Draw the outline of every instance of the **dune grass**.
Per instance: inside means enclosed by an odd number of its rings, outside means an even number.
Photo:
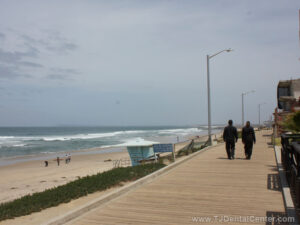
[[[147,164],[130,167],[117,168],[90,176],[83,177],[69,183],[40,192],[25,196],[10,202],[0,204],[0,221],[30,214],[34,212],[38,212],[44,209],[58,205],[62,203],[66,203],[78,198],[97,191],[102,191],[117,185],[123,182],[136,180],[153,172],[165,166],[164,164],[159,163],[155,164]]]

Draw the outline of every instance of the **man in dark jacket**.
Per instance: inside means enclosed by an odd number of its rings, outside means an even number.
[[[233,121],[231,120],[228,121],[228,126],[224,128],[223,137],[224,142],[226,142],[226,150],[228,158],[229,159],[234,159],[235,153],[235,142],[237,142],[238,138],[237,131],[236,127],[233,126]]]
[[[250,126],[250,122],[248,120],[245,127],[243,127],[242,132],[242,141],[244,145],[246,159],[250,160],[251,158],[253,146],[253,142],[254,144],[256,143],[256,139],[254,130],[252,126]]]

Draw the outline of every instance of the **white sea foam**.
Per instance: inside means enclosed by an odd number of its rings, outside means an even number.
[[[15,144],[11,146],[15,147],[23,147],[27,145],[25,144]]]
[[[146,132],[141,130],[137,130],[135,131],[120,131],[104,133],[99,133],[81,134],[75,135],[57,136],[52,136],[42,137],[41,140],[46,141],[66,141],[80,139],[91,139],[106,138],[125,135],[132,134],[137,134]]]
[[[12,139],[16,137],[14,136],[0,136],[0,140]]]
[[[211,126],[212,129],[217,129],[223,126]],[[205,128],[208,129],[208,126],[201,126],[201,128]]]
[[[135,138],[124,140],[125,142],[121,144],[115,145],[116,146],[147,146],[158,143],[159,142],[148,141],[142,138],[138,137],[136,138]]]
[[[178,135],[187,135],[189,134],[201,132],[203,130],[196,128],[189,128],[185,129],[167,129],[161,130],[160,129],[159,134],[168,134],[173,135],[171,134]]]
[[[33,141],[43,141],[48,142],[61,141],[61,142],[65,141],[80,140],[97,139],[106,138],[104,139],[124,140],[125,143],[121,146],[128,145],[137,144],[141,145],[149,143],[142,138],[145,134],[148,137],[153,136],[168,135],[173,136],[171,135],[182,136],[198,133],[203,130],[196,128],[182,128],[180,129],[168,129],[146,130],[130,130],[110,132],[96,133],[79,134],[69,135],[60,135],[54,136],[56,135],[42,136],[0,136],[0,146],[15,147],[23,147],[29,144]]]
[[[83,139],[89,139],[108,138],[118,136],[131,135],[143,133],[148,131],[140,130],[128,130],[126,131],[107,132],[101,133],[92,133],[84,134],[66,135],[56,136],[52,135],[46,136],[0,136],[0,144],[19,141],[67,141],[79,139],[85,140]]]
[[[9,142],[8,141],[4,142],[0,142],[0,148],[5,147],[22,147],[26,146],[26,144],[19,141],[13,141]]]

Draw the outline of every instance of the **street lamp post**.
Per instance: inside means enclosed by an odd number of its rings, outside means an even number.
[[[244,125],[244,96],[248,94],[256,92],[253,90],[252,91],[244,92],[242,94],[242,128]]]
[[[210,90],[210,81],[209,64],[209,60],[214,57],[221,53],[226,51],[227,52],[234,51],[231,49],[226,49],[211,55],[207,55],[207,89],[208,107],[208,144],[210,145],[212,144],[211,133],[211,107]]]
[[[261,124],[261,118],[260,120],[261,114],[260,115],[261,105],[267,104],[265,102],[263,103],[258,104],[258,118],[259,122],[258,120],[259,124],[259,128]]]

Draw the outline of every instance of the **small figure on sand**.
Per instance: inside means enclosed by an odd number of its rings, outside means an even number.
[[[250,160],[252,155],[253,143],[255,144],[256,143],[256,139],[254,130],[252,126],[250,126],[250,122],[248,120],[246,123],[246,126],[243,127],[242,132],[242,141],[244,145],[246,159]]]
[[[71,162],[71,154],[69,153],[70,154],[66,154],[65,157],[65,163],[67,164]]]
[[[45,167],[48,167],[48,161],[46,161],[48,160],[44,161],[45,165]]]
[[[71,154],[69,153],[70,154],[66,154],[65,157],[65,163],[67,164],[71,162]]]
[[[230,160],[235,158],[235,144],[238,140],[238,136],[236,127],[233,126],[233,121],[231,120],[228,121],[228,126],[224,128],[223,137],[223,139],[226,144],[226,149],[227,155]]]
[[[60,164],[60,158],[58,156],[56,160],[57,162],[58,167]]]

